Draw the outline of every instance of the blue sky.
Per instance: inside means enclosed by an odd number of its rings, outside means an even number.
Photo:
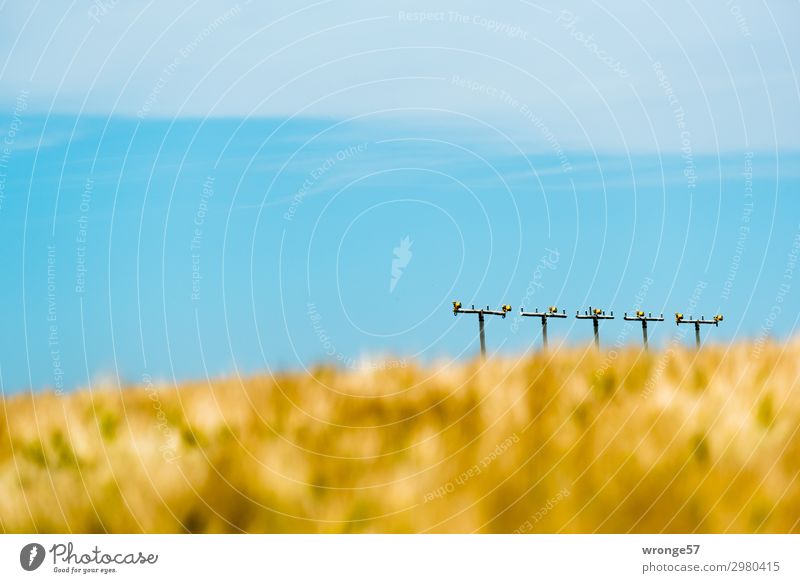
[[[790,32],[800,8],[788,3],[707,7],[577,3],[555,11],[525,1],[492,8],[476,3],[400,3],[387,7],[342,2],[249,4],[76,2],[65,12],[41,5],[0,7],[0,107],[0,240],[4,253],[0,363],[3,391],[45,387],[72,388],[100,378],[136,382],[146,374],[168,380],[306,367],[337,360],[348,366],[379,356],[423,360],[472,357],[477,349],[476,322],[448,313],[449,301],[532,308],[555,304],[572,312],[591,304],[621,312],[641,306],[655,312],[725,313],[724,325],[707,333],[720,340],[792,335],[800,313],[792,280],[800,226],[797,37]],[[489,348],[514,355],[539,344],[537,324],[510,319],[488,323]],[[591,338],[591,325],[570,319],[551,326],[552,340],[583,344]],[[615,320],[602,326],[606,343],[638,342],[640,333]],[[668,322],[651,328],[653,343],[668,343],[677,329]]]

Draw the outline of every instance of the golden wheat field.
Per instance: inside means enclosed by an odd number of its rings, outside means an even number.
[[[459,364],[347,370],[321,366],[311,372],[189,383],[178,387],[148,381],[140,387],[84,389],[67,395],[25,393],[4,399],[0,419],[0,528],[6,532],[315,532],[332,533],[371,532],[705,532],[800,532],[800,341],[787,344],[745,344],[646,353],[634,348],[609,353],[574,347],[530,356]]]

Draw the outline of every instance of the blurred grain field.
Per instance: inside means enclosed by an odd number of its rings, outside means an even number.
[[[95,388],[62,395],[47,392],[20,394],[3,399],[0,429],[0,529],[5,532],[325,532],[650,532],[800,532],[800,342],[782,344],[711,346],[699,352],[678,348],[648,354],[634,348],[611,353],[575,348],[528,356],[459,364],[347,370],[321,366],[309,372],[191,383],[176,387],[147,380],[140,386]]]

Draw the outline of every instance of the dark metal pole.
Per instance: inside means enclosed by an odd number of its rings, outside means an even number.
[[[593,321],[594,337],[596,348],[598,349],[600,348],[599,333],[599,323],[597,318],[594,318]]]
[[[698,347],[699,349],[701,345],[700,334],[700,324],[699,322],[695,322],[696,342],[697,349]]]
[[[648,341],[647,324],[647,320],[642,320],[643,340],[645,350],[649,349]]]
[[[547,317],[545,316],[541,316],[542,326],[543,341],[543,345],[544,349],[547,349],[548,345],[547,326]]]
[[[485,333],[484,330],[484,315],[482,311],[478,313],[480,337],[481,353],[482,358],[485,359],[486,357]]]

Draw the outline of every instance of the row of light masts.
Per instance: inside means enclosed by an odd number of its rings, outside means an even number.
[[[454,316],[460,314],[478,314],[481,354],[484,359],[486,355],[484,320],[484,315],[496,315],[505,318],[506,314],[512,310],[511,306],[506,304],[502,305],[500,310],[490,310],[488,305],[485,309],[476,309],[474,305],[470,308],[463,308],[460,301],[452,302]],[[556,306],[551,306],[545,311],[524,312],[524,308],[520,308],[520,316],[527,317],[536,317],[541,318],[543,346],[548,348],[547,327],[549,318],[567,318],[566,311],[559,312]],[[582,313],[577,310],[575,318],[592,320],[595,346],[599,349],[599,321],[606,319],[615,319],[613,311],[607,314],[601,309],[591,307]],[[695,329],[696,345],[700,348],[700,325],[705,324],[712,324],[716,326],[724,319],[720,313],[707,321],[702,315],[700,319],[685,318],[682,313],[675,313],[676,325],[685,324],[693,324]],[[641,321],[644,347],[648,350],[648,322],[657,322],[664,321],[663,315],[655,316],[638,309],[631,317],[624,313],[624,321]]]

